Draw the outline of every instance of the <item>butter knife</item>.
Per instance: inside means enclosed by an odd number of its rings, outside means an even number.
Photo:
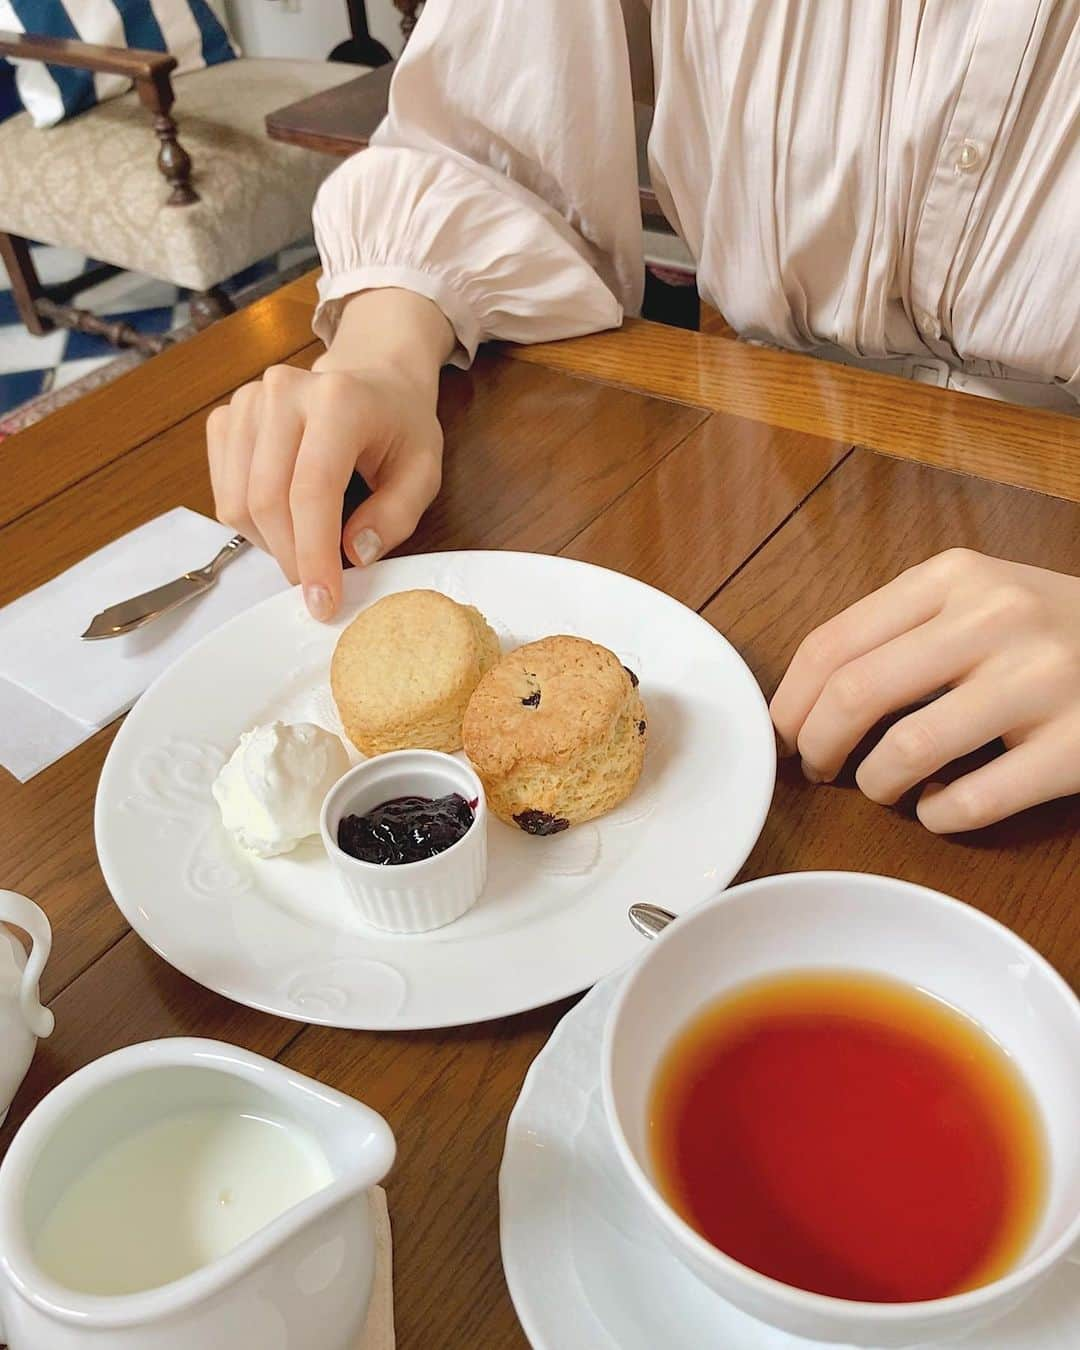
[[[94,617],[86,631],[81,635],[84,640],[99,640],[119,636],[137,629],[170,612],[212,588],[224,566],[248,545],[248,541],[239,535],[229,540],[206,566],[186,573],[175,580],[109,607]]]

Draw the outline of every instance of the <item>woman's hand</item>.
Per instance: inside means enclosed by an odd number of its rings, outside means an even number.
[[[424,298],[399,291],[365,293],[350,300],[331,348],[310,371],[283,365],[269,368],[261,379],[239,388],[228,405],[213,410],[207,424],[208,453],[217,517],[273,555],[290,581],[302,583],[307,606],[316,619],[329,620],[339,607],[342,585],[341,546],[356,565],[367,565],[409,537],[440,488],[443,439],[436,413],[439,369],[453,345],[452,330],[438,309]],[[342,527],[342,502],[354,469],[361,474],[373,492]]]
[[[931,832],[946,833],[983,827],[1037,803],[1080,791],[1080,579],[955,548],[917,565],[814,630],[802,642],[770,705],[774,723],[788,750],[800,753],[805,774],[812,782],[831,781],[863,737],[884,717],[945,690],[894,724],[861,763],[855,776],[861,790],[874,801],[892,805],[908,790],[929,779],[917,802],[918,817]],[[931,781],[944,766],[1000,737],[1007,752],[946,786]]]

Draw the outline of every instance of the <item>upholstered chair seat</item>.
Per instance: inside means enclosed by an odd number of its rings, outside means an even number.
[[[0,123],[0,232],[72,248],[99,260],[199,291],[208,291],[230,275],[308,234],[313,196],[338,160],[267,138],[264,117],[273,110],[356,77],[365,68],[347,64],[295,60],[239,59],[173,78],[176,101],[173,108],[179,139],[192,161],[191,185],[200,199],[188,205],[168,205],[169,187],[156,163],[158,146],[151,118],[134,90],[57,126],[38,130],[25,112]]]

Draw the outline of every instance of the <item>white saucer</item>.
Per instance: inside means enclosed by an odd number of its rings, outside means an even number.
[[[648,900],[681,912],[726,886],[750,851],[765,820],[775,777],[775,742],[764,699],[745,662],[717,631],[672,598],[619,574],[561,558],[511,553],[459,553],[394,559],[347,576],[345,612],[333,626],[309,618],[297,590],[277,595],[221,627],[167,671],[141,698],[116,736],[101,776],[94,819],[99,859],[110,890],[129,923],[163,958],[198,982],[242,1003],[296,1020],[367,1029],[431,1028],[500,1017],[550,1002],[585,988],[633,957],[639,941],[625,917],[630,902]],[[586,636],[609,647],[640,677],[651,737],[643,777],[629,800],[605,818],[549,838],[534,838],[492,819],[489,836],[489,881],[480,902],[463,919],[430,933],[400,936],[369,928],[354,913],[317,838],[282,859],[256,860],[236,847],[222,828],[209,786],[243,731],[258,722],[307,720],[341,731],[328,682],[329,660],[340,630],[361,607],[393,591],[427,587],[480,607],[507,647],[555,632]]]
[[[755,1321],[731,1306],[694,1278],[668,1250],[621,1168],[604,1115],[600,1087],[600,1052],[604,1022],[620,977],[615,975],[599,985],[563,1019],[531,1067],[509,1122],[500,1178],[501,1255],[514,1306],[534,1350],[816,1350],[821,1346]],[[955,1350],[1074,1350],[1080,1343],[1080,1280],[1076,1267],[1066,1264],[1025,1304],[994,1325],[950,1346]]]

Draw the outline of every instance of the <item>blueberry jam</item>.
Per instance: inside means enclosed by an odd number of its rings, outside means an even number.
[[[400,865],[434,857],[459,841],[473,824],[476,801],[471,803],[459,794],[453,793],[437,799],[419,796],[404,796],[386,801],[363,815],[347,815],[339,823],[337,841],[342,851],[359,860],[380,865]]]

